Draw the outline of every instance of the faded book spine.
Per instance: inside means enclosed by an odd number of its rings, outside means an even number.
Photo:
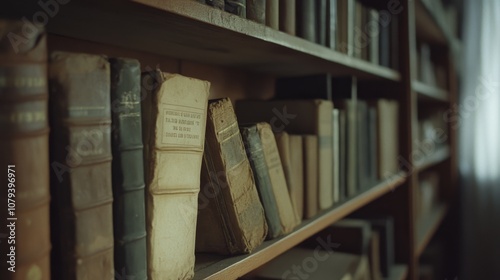
[[[317,42],[317,33],[316,31],[317,27],[315,13],[316,15],[316,5],[317,5],[316,1],[304,0],[296,0],[296,9],[297,31],[297,35],[300,37],[312,42]]]
[[[264,0],[247,0],[247,18],[254,21],[263,24],[267,23],[266,22],[266,1]]]
[[[147,228],[148,279],[191,279],[194,274],[195,254],[195,246],[198,198],[200,187],[200,173],[204,144],[207,101],[210,83],[176,74],[163,73],[158,69],[152,72],[143,74],[143,87],[147,90],[145,98],[142,103],[143,125],[143,142],[145,146],[145,160]]]
[[[279,28],[279,0],[266,0],[266,25],[274,29],[278,30]]]
[[[137,280],[147,280],[146,241],[145,214],[145,187],[144,178],[142,133],[140,99],[140,65],[137,60],[121,58],[110,59],[111,75],[112,133],[112,181],[114,201],[113,208],[114,239],[115,243],[114,259],[116,271],[121,275],[133,276]]]
[[[101,56],[71,53],[56,52],[51,55],[50,75],[51,101],[51,120],[54,127],[51,140],[52,156],[53,212],[52,226],[54,234],[52,236],[55,249],[55,262],[60,279],[112,279],[114,275],[113,244],[112,193],[111,178],[111,119],[109,94],[110,90],[110,70],[108,61]]]
[[[275,196],[273,192],[268,169],[264,157],[261,140],[258,133],[256,125],[252,125],[250,126],[240,128],[243,140],[253,172],[256,184],[262,204],[264,208],[266,219],[268,226],[268,238],[271,239],[278,237],[282,233],[280,220]]]
[[[2,181],[1,220],[7,223],[1,233],[7,233],[0,243],[0,250],[3,254],[0,269],[0,279],[27,279],[31,277],[38,279],[51,279],[50,262],[50,233],[49,210],[50,193],[49,186],[49,151],[48,136],[49,132],[47,110],[48,97],[47,76],[47,58],[46,37],[42,27],[36,26],[26,41],[19,45],[11,44],[9,34],[22,34],[25,23],[20,21],[0,20],[0,130],[2,134],[0,141],[0,164],[5,170],[0,177]],[[16,237],[7,239],[7,235]]]
[[[259,200],[250,164],[246,156],[245,151],[234,110],[229,99],[210,100],[207,116],[206,145],[203,159],[201,192],[206,193],[212,193],[216,194],[209,197],[207,204],[199,207],[198,223],[196,245],[198,252],[213,252],[225,254],[247,253],[252,251],[263,241],[267,234],[267,224],[265,220],[264,210]],[[220,232],[214,230],[214,224],[219,224]]]
[[[295,35],[296,33],[296,1],[294,0],[279,0],[279,30],[289,34],[291,35]]]
[[[304,184],[305,188],[304,193],[304,218],[308,219],[312,217],[317,214],[319,207],[318,198],[319,190],[318,167],[318,137],[315,135],[303,135],[304,179]]]

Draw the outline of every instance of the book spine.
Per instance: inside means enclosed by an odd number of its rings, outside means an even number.
[[[300,37],[312,42],[317,42],[316,23],[315,15],[316,13],[316,1],[304,0],[296,0],[296,8],[297,30],[297,35]]]
[[[247,0],[247,18],[254,21],[263,24],[267,23],[266,22],[266,1],[264,0]]]
[[[327,45],[327,10],[328,12],[327,5],[327,0],[318,0],[316,4],[316,16],[315,14],[316,22],[316,43],[325,46]]]
[[[261,140],[257,131],[257,127],[255,125],[248,127],[241,127],[241,132],[243,140],[254,175],[255,181],[264,210],[268,227],[268,238],[271,239],[278,237],[282,233],[279,215],[275,196],[273,192],[268,169],[264,157]]]
[[[332,114],[332,123],[333,131],[332,129],[333,141],[333,147],[332,151],[333,155],[333,177],[332,175],[333,183],[333,201],[338,203],[341,199],[340,188],[341,188],[340,181],[340,126],[339,113],[339,109],[333,109]]]
[[[328,10],[327,19],[327,34],[326,43],[328,47],[332,49],[336,49],[337,35],[337,19],[338,21],[337,14],[337,0],[327,0],[327,12]]]
[[[279,30],[279,0],[266,0],[266,25],[274,29]]]
[[[0,176],[3,183],[1,189],[1,219],[8,224],[1,232],[6,234],[0,243],[0,250],[3,254],[0,275],[0,279],[29,279],[36,272],[37,279],[50,279],[50,252],[51,248],[50,237],[49,206],[50,197],[49,182],[48,110],[47,61],[46,37],[42,27],[37,26],[21,45],[11,44],[9,34],[22,34],[25,23],[18,21],[0,20],[0,130],[2,134],[0,141],[0,166],[5,169]],[[15,239],[7,239],[7,235]]]
[[[318,167],[318,137],[315,135],[303,135],[304,169],[304,184],[305,188],[304,195],[304,218],[308,219],[312,217],[317,214],[318,210],[318,187],[318,177],[317,173]]]
[[[110,59],[111,73],[111,96],[113,129],[112,134],[112,181],[114,201],[113,206],[113,215],[115,248],[114,257],[116,271],[139,280],[147,280],[145,209],[143,154],[140,99],[140,65],[137,60],[117,58]]]
[[[247,6],[246,0],[225,0],[225,4],[224,9],[228,12],[237,15],[241,17],[246,18],[246,4]]]
[[[296,4],[295,0],[279,0],[279,30],[289,34],[295,36],[296,32]]]
[[[333,205],[333,182],[332,178],[333,162],[333,141],[332,132],[333,128],[332,121],[332,115],[333,105],[331,101],[323,100],[317,100],[317,117],[318,149],[318,157],[319,163],[318,167],[319,187],[319,205],[320,209],[326,209]]]
[[[58,235],[53,235],[53,244],[57,242],[56,261],[61,279],[109,279],[114,277],[112,201],[111,170],[111,144],[110,81],[109,63],[104,57],[91,55],[56,52],[51,55],[51,64],[49,69],[51,93],[51,120],[54,126],[51,144],[53,150],[52,165],[54,171],[52,175],[54,206],[52,225]]]

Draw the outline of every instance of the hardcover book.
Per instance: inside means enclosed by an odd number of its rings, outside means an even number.
[[[52,219],[54,254],[55,271],[59,279],[110,279],[114,277],[112,196],[111,157],[110,67],[106,58],[102,56],[75,53],[55,52],[51,54],[51,63],[49,68],[51,96],[50,100],[52,133],[51,146],[53,213]]]
[[[51,235],[49,216],[50,186],[49,179],[49,141],[47,55],[46,36],[42,26],[37,26],[26,40],[20,45],[11,44],[9,34],[21,34],[26,22],[0,19],[0,130],[2,134],[0,141],[0,163],[3,169],[1,176],[2,184],[0,188],[2,193],[0,217],[4,224],[1,232],[5,234],[1,239],[0,246],[1,258],[0,279],[51,279],[50,265]],[[16,239],[7,239],[13,232]],[[12,254],[16,260],[10,263]],[[13,245],[12,240],[17,241]]]
[[[198,201],[198,194],[200,190],[200,173],[204,144],[207,104],[210,86],[209,82],[174,74],[163,73],[158,69],[151,72],[143,74],[143,86],[146,90],[146,97],[142,104],[143,126],[143,140],[145,147],[144,163],[145,162],[147,225],[147,241],[148,279],[190,279],[194,276],[195,247]]]
[[[267,234],[267,225],[263,208],[259,198],[250,164],[246,155],[244,145],[239,131],[238,124],[231,102],[228,98],[210,100],[208,108],[205,151],[203,156],[201,190],[199,205],[196,246],[196,250],[200,252],[213,252],[223,254],[230,254],[249,253],[262,243]]]
[[[114,252],[115,270],[119,273],[125,274],[139,280],[147,279],[146,229],[145,218],[145,193],[141,115],[140,98],[141,100],[140,83],[141,74],[139,61],[133,59],[119,58],[110,58],[111,75],[112,133],[111,143],[113,159],[112,164],[112,181],[114,201],[113,208],[114,239],[115,241]]]

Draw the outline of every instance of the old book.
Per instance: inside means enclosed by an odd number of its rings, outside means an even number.
[[[340,188],[341,190],[340,179],[340,121],[339,117],[340,113],[339,109],[332,109],[332,138],[333,138],[332,142],[333,146],[332,150],[333,158],[333,164],[332,162],[333,170],[332,176],[333,184],[333,201],[338,203],[341,199],[341,193]]]
[[[247,0],[247,19],[263,24],[267,23],[266,22],[266,0]]]
[[[369,256],[368,254],[369,259],[370,271],[371,278],[369,279],[376,280],[380,280],[382,279],[382,275],[380,271],[380,237],[378,233],[379,232],[373,231],[372,234],[370,241],[369,252]]]
[[[353,55],[355,58],[362,59],[363,57],[363,49],[368,47],[366,38],[363,27],[363,10],[364,8],[360,0],[354,0],[355,2],[354,7],[355,5],[354,12],[354,27],[352,31],[354,35],[353,36],[354,41],[352,42],[353,46]]]
[[[246,0],[225,0],[224,7],[225,11],[237,15],[241,17],[246,18]]]
[[[392,15],[392,18],[390,22],[390,60],[391,68],[397,70],[399,69],[399,17],[396,15]]]
[[[266,25],[274,29],[279,30],[279,4],[280,4],[279,0],[266,0]]]
[[[112,155],[112,183],[114,200],[113,204],[114,246],[114,255],[115,269],[118,273],[132,276],[136,279],[147,279],[146,229],[145,218],[145,192],[141,117],[140,64],[137,60],[122,58],[110,58],[111,80],[112,123],[113,127],[111,141]]]
[[[285,174],[273,131],[270,125],[266,122],[257,123],[257,129],[262,142],[262,147],[264,156],[269,173],[269,175],[276,200],[282,228],[282,232],[285,234],[289,233],[300,223],[300,219],[297,214],[292,204],[292,201],[288,189]]]
[[[329,0],[317,0],[316,3],[316,8],[315,15],[316,23],[315,21],[316,27],[316,43],[325,46],[327,46],[327,27],[328,23],[327,18],[328,10],[327,1]]]
[[[390,48],[391,44],[390,43],[390,22],[393,18],[388,11],[380,10],[379,13],[380,26],[379,27],[379,55],[379,65],[386,67],[391,67],[391,62],[390,55],[391,57]]]
[[[282,234],[282,228],[275,195],[273,189],[269,174],[269,171],[264,156],[261,139],[255,123],[250,125],[244,125],[240,127],[241,134],[253,173],[256,185],[262,205],[263,205],[267,223],[268,225],[268,233],[267,238],[270,239],[276,238]]]
[[[379,63],[379,52],[380,24],[380,20],[379,11],[374,9],[367,9],[368,19],[367,27],[365,29],[367,30],[370,41],[368,52],[368,60],[372,63],[378,65]]]
[[[357,190],[363,190],[369,187],[372,182],[369,177],[369,149],[369,142],[368,111],[368,106],[366,101],[358,99],[356,107],[356,123],[357,133],[356,143],[357,167],[356,165],[357,173]]]
[[[377,101],[377,110],[378,118],[377,116],[378,138],[378,179],[385,179],[394,175],[399,169],[398,157],[399,153],[398,138],[399,133],[398,126],[399,107],[398,106],[398,102],[394,100],[381,99]]]
[[[225,0],[206,0],[206,3],[211,6],[214,6],[212,7],[222,10],[226,9],[225,8]]]
[[[332,182],[332,123],[332,118],[333,102],[326,100],[314,99],[312,100],[277,100],[269,101],[247,100],[239,100],[236,105],[238,116],[242,122],[269,122],[275,132],[286,129],[287,132],[295,134],[313,134],[318,136],[318,157],[319,197],[319,205],[320,209],[325,209],[333,205]]]
[[[337,51],[344,53],[352,57],[354,52],[353,44],[354,46],[355,20],[355,0],[337,0],[337,19],[338,17],[337,48],[336,46]]]
[[[142,103],[143,134],[146,189],[147,231],[148,278],[153,279],[164,278],[167,274],[169,279],[189,279],[193,276],[194,265],[195,239],[197,218],[198,194],[200,190],[200,173],[204,144],[207,102],[210,86],[209,82],[174,74],[163,73],[159,69],[143,74],[143,87],[147,90],[145,99]]]
[[[368,158],[367,163],[368,172],[367,172],[369,184],[373,185],[380,180],[378,180],[378,160],[377,149],[379,142],[377,131],[378,127],[377,126],[377,112],[376,107],[370,105],[368,108],[368,118],[367,122],[368,126],[368,152],[367,156]]]
[[[50,186],[49,181],[49,143],[47,55],[46,36],[41,26],[37,26],[21,45],[11,44],[9,34],[21,34],[26,22],[0,19],[0,130],[2,134],[0,141],[0,163],[3,169],[1,176],[2,184],[0,188],[2,193],[0,218],[3,222],[0,246],[2,256],[0,279],[29,279],[33,276],[39,279],[51,279],[50,263],[51,236],[49,217]],[[15,245],[7,237],[15,233]]]
[[[345,200],[348,196],[347,195],[348,191],[347,190],[347,167],[348,163],[347,158],[347,136],[348,134],[346,122],[346,111],[339,108],[339,145],[340,149],[339,156],[339,163],[340,167],[339,174],[339,181],[340,187],[339,192],[341,200]]]
[[[263,241],[267,234],[267,225],[262,204],[260,203],[250,164],[246,155],[240,132],[238,128],[238,122],[229,98],[210,100],[208,109],[205,151],[203,157],[201,191],[200,195],[196,244],[196,250],[200,252],[213,252],[223,254],[234,254],[251,252]]]
[[[317,27],[315,13],[316,15],[316,1],[302,0],[296,0],[296,21],[297,35],[300,37],[312,42],[317,42],[317,34],[316,29]]]
[[[352,99],[340,99],[335,101],[336,107],[345,112],[345,122],[344,135],[343,137],[345,145],[344,144],[345,157],[344,164],[345,168],[344,173],[346,193],[346,197],[351,197],[357,193],[358,189],[358,159],[357,131],[357,115],[356,102]]]
[[[296,32],[296,1],[294,0],[279,0],[279,30],[289,34],[295,36]]]
[[[303,135],[303,147],[304,169],[304,218],[307,219],[312,217],[318,213],[319,206],[318,199],[318,193],[319,185],[317,172],[318,168],[318,136],[314,135]]]
[[[51,95],[51,119],[52,133],[51,137],[52,187],[52,193],[54,205],[52,221],[53,239],[57,277],[61,279],[110,279],[114,277],[112,196],[111,157],[110,67],[106,58],[102,56],[75,53],[55,52],[51,54],[51,63],[49,68]]]
[[[337,41],[337,22],[338,18],[337,13],[337,0],[327,0],[327,22],[326,24],[327,28],[327,32],[326,45],[330,48],[335,50],[336,49]]]
[[[291,175],[292,187],[289,189],[292,189],[291,193],[292,203],[297,213],[299,219],[302,219],[304,211],[304,181],[303,166],[304,162],[303,157],[303,143],[301,135],[291,135],[290,133],[289,138],[291,169]]]

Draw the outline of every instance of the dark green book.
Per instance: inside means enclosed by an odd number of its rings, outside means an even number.
[[[312,42],[317,42],[317,23],[315,15],[316,13],[316,1],[304,0],[296,0],[296,12],[297,34],[298,36]]]
[[[253,173],[256,185],[262,205],[263,205],[266,219],[268,226],[268,233],[267,238],[272,239],[277,237],[282,234],[282,229],[278,209],[272,187],[268,169],[265,160],[263,152],[262,144],[256,124],[248,125],[239,126],[246,151]]]
[[[143,160],[143,152],[140,97],[140,65],[137,60],[120,58],[110,59],[111,79],[112,128],[112,183],[114,200],[113,205],[113,216],[115,248],[114,253],[115,270],[121,277],[130,276],[137,280],[147,279],[146,233],[145,222],[145,190]]]

